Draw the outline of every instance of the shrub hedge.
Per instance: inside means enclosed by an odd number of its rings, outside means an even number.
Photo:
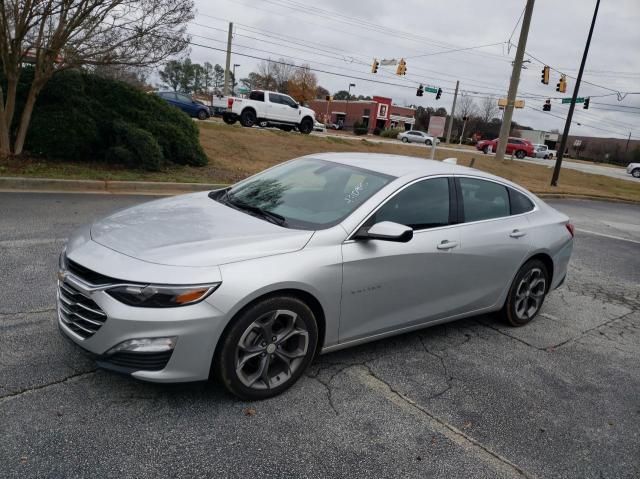
[[[142,92],[124,83],[81,71],[68,70],[57,74],[48,82],[37,99],[24,149],[30,154],[50,159],[81,161],[98,160],[134,168],[156,171],[173,163],[196,166],[207,164],[207,158],[199,142],[198,128],[188,116],[155,95]],[[32,78],[32,71],[25,69],[18,90],[16,124]]]
[[[398,134],[404,130],[399,129],[395,128],[389,128],[391,129],[386,129],[381,131],[380,136],[387,138],[396,138]]]

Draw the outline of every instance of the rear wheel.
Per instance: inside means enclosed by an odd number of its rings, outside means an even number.
[[[255,125],[257,119],[255,111],[254,111],[250,109],[245,109],[241,114],[240,121],[243,127],[251,127]]]
[[[268,298],[248,308],[237,317],[223,339],[214,363],[218,377],[230,392],[241,398],[250,400],[267,398],[280,394],[294,384],[304,372],[314,356],[318,339],[318,330],[315,318],[309,307],[297,298],[286,296]]]
[[[298,127],[299,131],[304,134],[310,134],[313,129],[314,124],[312,119],[307,117],[302,120]]]
[[[517,150],[515,153],[516,158],[520,159],[524,159],[526,156],[526,152],[523,150]]]
[[[634,178],[640,178],[640,168],[633,169],[631,173]]]
[[[522,326],[530,322],[538,314],[546,296],[549,281],[547,269],[542,261],[536,260],[532,260],[523,265],[518,272],[511,286],[504,306],[500,313],[503,319],[509,324],[513,326]]]
[[[225,112],[223,115],[223,120],[225,124],[231,125],[235,124],[237,120],[237,118],[235,114]]]

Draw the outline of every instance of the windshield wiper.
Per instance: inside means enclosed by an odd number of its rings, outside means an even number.
[[[281,215],[256,206],[250,205],[246,203],[232,199],[227,191],[220,199],[225,203],[237,209],[248,211],[280,226],[286,226],[287,221],[285,217]]]

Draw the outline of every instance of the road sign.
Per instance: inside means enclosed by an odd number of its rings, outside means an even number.
[[[433,87],[427,87],[426,86],[425,91],[432,93],[437,93],[438,89]]]
[[[245,94],[250,92],[250,89],[245,87],[241,87],[237,90],[242,94]]]
[[[575,141],[574,139],[574,143],[573,146],[576,147],[580,147],[582,143],[582,140],[580,139],[576,139]]]
[[[570,104],[572,99],[570,98],[563,98],[562,100],[562,104]],[[576,103],[584,103],[585,99],[584,97],[580,97],[576,98]]]
[[[428,134],[434,137],[440,137],[444,135],[444,132],[446,117],[431,116],[430,119],[428,129]]]

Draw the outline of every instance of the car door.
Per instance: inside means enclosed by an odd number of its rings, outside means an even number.
[[[179,107],[184,111],[191,116],[196,116],[196,108],[190,96],[184,94],[178,93],[177,98],[179,103]]]
[[[423,138],[421,133],[420,132],[412,131],[411,133],[410,131],[411,137],[411,142],[416,142],[420,143],[423,142]]]
[[[340,329],[340,341],[344,342],[416,325],[447,316],[455,309],[460,293],[457,289],[458,265],[460,258],[457,252],[460,239],[455,224],[456,211],[453,179],[445,177],[435,177],[416,181],[405,186],[385,201],[364,223],[365,228],[381,221],[390,221],[414,227],[413,239],[405,243],[380,240],[357,240],[349,239],[342,245],[343,261],[343,278]]]
[[[293,123],[299,122],[299,117],[300,113],[298,103],[290,97],[286,95],[282,95],[282,100],[286,106],[286,110],[283,110],[284,120]]]
[[[479,310],[493,306],[511,282],[513,277],[522,264],[530,249],[528,211],[533,210],[534,204],[524,195],[507,186],[492,180],[464,176],[456,177],[458,191],[458,201],[464,223],[459,225],[460,239],[460,254],[464,257],[458,277],[458,287],[466,291],[464,308],[467,312]],[[528,210],[519,205],[528,202]]]
[[[285,103],[284,96],[280,94],[276,93],[268,92],[269,98],[269,119],[280,121],[286,121],[289,107]]]

